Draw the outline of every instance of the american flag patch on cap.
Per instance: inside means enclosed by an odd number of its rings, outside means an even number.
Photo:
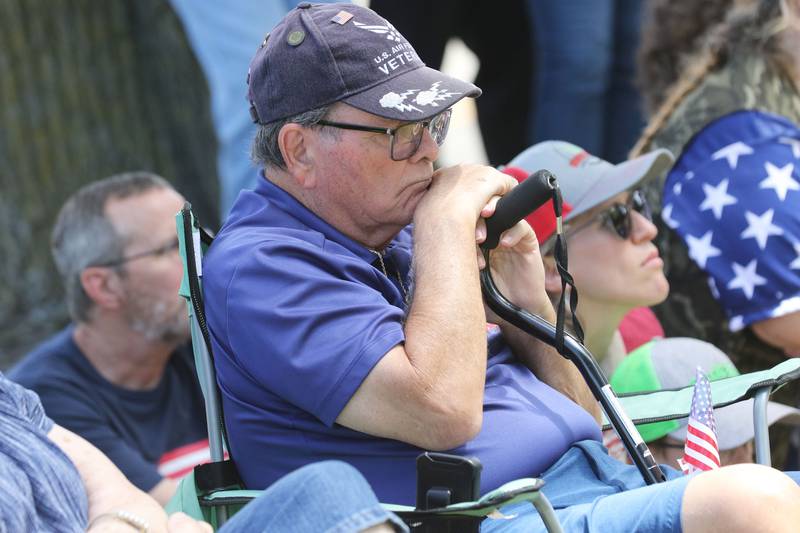
[[[343,25],[353,18],[353,14],[343,10],[338,12],[335,16],[331,18],[331,21],[341,25]]]

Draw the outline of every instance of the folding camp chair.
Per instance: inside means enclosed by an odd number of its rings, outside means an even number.
[[[226,444],[223,417],[210,346],[210,338],[205,320],[201,282],[202,272],[201,259],[204,251],[213,238],[199,226],[191,211],[189,203],[175,216],[185,274],[179,293],[187,299],[195,361],[205,400],[212,463],[196,467],[190,475],[183,479],[176,495],[167,507],[168,512],[182,511],[217,527],[243,505],[257,496],[261,491],[243,490],[232,459],[224,459]],[[535,505],[550,532],[561,531],[552,508],[540,490],[544,482],[538,479],[520,479],[506,484],[475,501],[455,503],[444,507],[424,511],[405,506],[383,504],[414,527],[445,518],[456,520],[480,519],[511,503],[527,501]],[[800,376],[800,359],[790,359],[768,370],[710,382],[716,408],[755,397],[756,451],[758,462],[769,465],[769,446],[766,416],[767,400],[771,392]],[[618,398],[622,407],[636,424],[685,418],[690,410],[692,386],[681,389],[623,395]]]
[[[193,472],[182,480],[176,494],[167,506],[168,513],[182,511],[198,519],[206,520],[216,528],[223,524],[228,518],[245,504],[260,494],[259,490],[244,490],[232,457],[225,458],[225,451],[228,447],[208,328],[205,319],[202,290],[202,254],[214,238],[199,226],[188,201],[176,216],[176,224],[184,270],[183,280],[179,292],[187,300],[193,349],[198,377],[204,397],[208,429],[211,462],[194,468]],[[414,528],[436,527],[435,531],[477,531],[477,525],[483,518],[498,511],[500,507],[521,502],[529,502],[536,507],[549,532],[556,533],[562,531],[555,517],[553,509],[540,489],[544,483],[541,479],[527,478],[510,482],[474,501],[456,502],[436,508],[421,510],[409,506],[382,504]]]
[[[767,405],[770,394],[790,382],[800,377],[800,358],[793,358],[782,362],[770,369],[732,377],[711,381],[711,394],[715,409],[753,398],[756,461],[761,464],[771,466],[770,448],[767,415]],[[694,385],[689,385],[679,389],[671,389],[645,393],[621,394],[619,398],[625,410],[636,424],[641,424],[686,418],[690,411]],[[611,425],[604,420],[604,429],[608,429]]]

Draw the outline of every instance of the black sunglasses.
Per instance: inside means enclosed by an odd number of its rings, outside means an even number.
[[[428,120],[404,124],[395,128],[383,128],[322,120],[318,121],[318,125],[343,129],[390,135],[390,158],[395,161],[401,161],[412,157],[418,150],[422,140],[424,130],[428,129],[434,141],[439,147],[443,143],[448,131],[452,110],[448,109]]]
[[[634,211],[645,217],[648,221],[652,221],[652,213],[648,202],[644,194],[639,190],[632,191],[628,200],[624,203],[615,203],[606,210],[593,217],[585,223],[569,232],[575,233],[589,226],[599,219],[602,221],[603,226],[614,232],[622,239],[628,239],[632,230],[632,222],[631,218]]]

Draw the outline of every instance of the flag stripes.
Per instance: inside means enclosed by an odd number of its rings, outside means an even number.
[[[694,388],[684,450],[684,457],[680,463],[684,473],[689,474],[696,471],[712,470],[720,467],[718,443],[716,436],[716,426],[714,418],[710,382],[699,366],[696,372],[696,380]]]

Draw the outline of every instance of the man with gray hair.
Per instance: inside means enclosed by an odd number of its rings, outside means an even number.
[[[67,304],[74,323],[40,345],[14,368],[9,377],[38,393],[48,414],[54,421],[87,439],[107,455],[133,483],[163,504],[173,495],[177,479],[208,456],[203,405],[188,344],[189,333],[186,309],[177,292],[183,274],[173,218],[185,201],[164,178],[145,172],[128,172],[92,183],[77,191],[61,209],[52,234],[52,252],[65,286]]]
[[[360,470],[381,500],[413,504],[416,456],[427,448],[480,458],[482,493],[519,477],[539,476],[565,530],[591,532],[796,531],[800,518],[800,488],[791,477],[759,465],[736,465],[690,477],[667,468],[668,482],[647,487],[636,468],[610,458],[601,444],[595,402],[574,365],[483,307],[478,271],[486,266],[475,245],[486,238],[485,219],[494,213],[496,200],[517,184],[514,179],[486,166],[459,166],[433,170],[439,147],[447,135],[451,106],[463,98],[479,96],[478,88],[425,66],[407,40],[391,24],[371,10],[352,4],[314,4],[303,2],[272,30],[251,62],[248,89],[252,117],[260,126],[253,153],[264,169],[256,189],[241,192],[203,263],[205,305],[232,454],[245,485],[261,489],[296,467],[324,458],[341,458]],[[556,315],[544,289],[544,270],[536,236],[524,221],[504,233],[488,261],[501,291],[518,306],[552,321]],[[482,532],[545,531],[539,516],[527,505],[502,510],[514,519],[483,522]]]

